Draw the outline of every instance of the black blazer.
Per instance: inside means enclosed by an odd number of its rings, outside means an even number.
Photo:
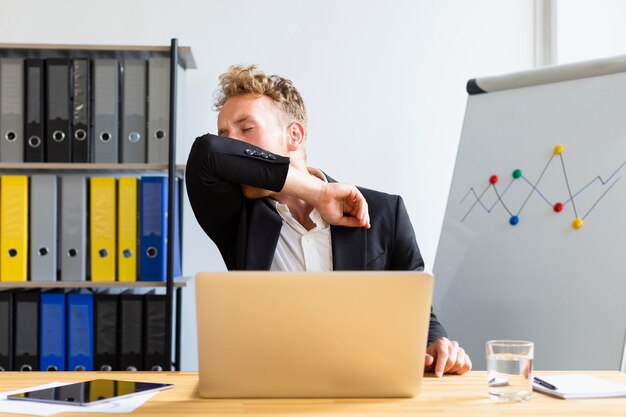
[[[196,139],[191,149],[186,168],[186,181],[187,191],[193,211],[200,225],[217,246],[229,270],[270,270],[282,225],[282,219],[272,206],[263,199],[250,200],[244,197],[239,184],[245,184],[278,192],[283,188],[289,166],[289,158],[273,154],[265,150],[241,141],[207,134]],[[371,223],[371,229],[331,226],[333,270],[423,270],[424,265],[409,217],[401,197],[359,187],[368,204]],[[431,310],[429,333],[429,343],[447,334]],[[327,176],[330,183],[335,181]]]

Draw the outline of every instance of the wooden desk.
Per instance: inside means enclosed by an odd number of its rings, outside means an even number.
[[[0,391],[12,390],[54,381],[76,382],[100,377],[130,380],[139,380],[170,383],[176,384],[174,388],[157,394],[149,401],[132,414],[138,416],[170,416],[242,415],[327,416],[411,416],[418,415],[455,416],[578,416],[626,416],[626,397],[620,398],[577,400],[562,400],[535,393],[528,403],[499,404],[493,403],[487,398],[485,372],[471,372],[463,376],[447,376],[441,379],[425,377],[421,393],[416,399],[345,399],[341,400],[319,399],[226,400],[208,400],[200,398],[196,393],[197,373],[181,372],[154,373],[148,372],[62,372],[20,373],[0,373]],[[587,373],[626,384],[626,374],[615,371],[595,372]],[[62,415],[74,417],[85,416],[93,417],[99,414],[67,413]],[[537,375],[546,375],[550,372],[538,372]],[[13,414],[0,414],[4,416],[16,416]]]

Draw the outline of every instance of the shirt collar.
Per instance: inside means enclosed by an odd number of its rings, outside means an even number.
[[[268,202],[274,207],[283,220],[289,223],[293,222],[301,226],[305,230],[292,216],[288,206],[271,198],[267,198]],[[317,227],[307,232],[312,232],[324,229],[329,227],[329,224],[325,221],[317,210],[314,207],[309,216],[316,226]],[[327,178],[321,170],[313,167],[307,167],[308,172],[312,175],[326,182],[328,182]]]

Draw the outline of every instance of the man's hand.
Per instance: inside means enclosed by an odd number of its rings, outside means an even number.
[[[370,221],[367,202],[359,190],[353,185],[342,183],[328,183],[306,171],[290,166],[283,189],[274,196],[280,197],[281,195],[300,199],[311,207],[316,208],[324,220],[333,225],[370,228]],[[295,204],[284,203],[289,206],[293,216]],[[308,216],[310,210],[305,214]]]
[[[434,372],[436,377],[440,377],[445,373],[453,373],[461,375],[471,370],[472,364],[469,357],[456,341],[450,341],[445,337],[441,337],[427,347],[425,365],[425,371],[430,372]]]
[[[314,206],[325,220],[332,225],[352,227],[361,227],[370,228],[370,221],[367,202],[361,193],[355,186],[343,183],[326,183],[318,197],[315,201]]]

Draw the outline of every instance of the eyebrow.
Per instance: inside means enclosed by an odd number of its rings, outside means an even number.
[[[245,122],[248,118],[249,120],[250,116],[246,114],[241,116],[237,119],[235,121],[236,124],[239,124]]]
[[[251,119],[251,116],[247,114],[245,114],[239,117],[235,120],[235,124],[240,124],[247,121],[249,119]],[[223,136],[226,134],[228,134],[228,129],[218,129],[218,134],[219,136]]]

